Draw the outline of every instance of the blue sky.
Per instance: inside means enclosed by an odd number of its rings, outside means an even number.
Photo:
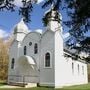
[[[14,11],[16,12],[3,11],[5,12],[0,12],[0,37],[6,37],[11,33],[14,26],[20,21],[21,17],[22,16],[18,15],[18,10]],[[38,0],[38,3],[35,5],[34,6],[33,12],[31,14],[31,21],[28,25],[29,29],[32,30],[40,29],[44,29],[42,21],[42,17],[43,17],[45,11],[47,11],[41,8],[42,4],[42,1],[45,1],[43,0]],[[20,0],[16,0],[15,3],[18,7],[21,6]],[[66,13],[62,12],[63,19],[66,20],[68,17],[64,14]],[[65,27],[64,29],[66,29]]]

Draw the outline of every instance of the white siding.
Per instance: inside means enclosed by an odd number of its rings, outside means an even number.
[[[53,86],[54,84],[54,80],[55,82],[54,77],[54,33],[51,31],[46,31],[43,36],[41,42],[41,49],[40,56],[41,54],[40,58],[41,56],[40,65],[40,84],[45,86],[45,85],[49,86]],[[51,67],[49,68],[45,68],[45,55],[48,51],[49,52],[51,56],[50,55],[51,59],[50,61],[51,63]]]

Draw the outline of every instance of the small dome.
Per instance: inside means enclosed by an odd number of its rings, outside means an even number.
[[[14,30],[14,34],[22,32],[20,33],[24,32],[22,33],[28,33],[29,31],[27,26],[24,22],[22,18],[21,20],[16,26],[15,24]]]
[[[41,34],[42,34],[42,30],[40,29],[36,29],[38,30],[34,30],[37,32]]]
[[[43,22],[46,27],[49,21],[58,21],[60,24],[60,22],[62,19],[61,13],[59,13],[59,11],[55,9],[53,5],[52,5],[50,9],[46,11],[43,18]]]
[[[45,12],[45,15],[48,19],[57,20],[57,21],[61,19],[61,13],[60,13],[52,7],[52,8]]]

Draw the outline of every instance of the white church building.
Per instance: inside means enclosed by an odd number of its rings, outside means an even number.
[[[48,86],[56,88],[59,88],[65,86],[75,85],[82,84],[86,84],[88,83],[87,70],[87,64],[85,61],[84,62],[80,56],[77,60],[77,57],[76,59],[77,53],[71,51],[73,50],[67,50],[64,44],[65,43],[62,36],[63,36],[62,29],[61,16],[58,12],[53,9],[50,10],[45,13],[46,20],[48,21],[45,31],[44,29],[42,33],[41,33],[37,31],[30,31],[23,21],[22,19],[14,28],[14,39],[10,48],[9,58],[10,58],[9,62],[8,75],[8,83],[11,84],[18,84],[23,83],[21,84],[29,85],[33,86],[33,85]]]

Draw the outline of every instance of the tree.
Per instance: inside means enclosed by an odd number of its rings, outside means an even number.
[[[4,10],[5,9],[9,10],[14,11],[14,9],[15,5],[13,4],[14,0],[0,0],[0,10]]]
[[[90,0],[46,0],[42,7],[43,8],[47,7],[53,4],[55,9],[58,10],[59,10],[59,8],[63,6],[62,3],[63,5],[64,3],[64,8],[68,10],[67,11],[68,16],[72,17],[71,18],[71,20],[64,23],[68,26],[73,28],[69,31],[71,35],[72,35],[78,39],[79,38],[77,37],[82,38],[81,36],[88,31],[89,31],[90,25]],[[33,9],[33,3],[35,3],[38,1],[36,0],[22,0],[23,6],[19,8],[19,14],[23,16],[24,17],[24,21],[29,22],[30,20],[30,14]],[[14,1],[16,0],[0,0],[0,10],[5,10],[3,9],[14,11],[16,6],[14,5]]]
[[[88,31],[90,27],[90,0],[52,0],[48,0],[43,4],[42,8],[44,8],[48,6],[53,4],[55,9],[58,10],[59,10],[60,7],[63,6],[62,9],[63,7],[68,10],[67,11],[68,16],[72,17],[71,18],[71,20],[66,22],[65,24],[70,27],[72,26],[72,30],[69,31],[73,33],[70,34],[73,34],[75,37],[80,36],[84,33]],[[65,6],[61,5],[63,4],[63,1],[64,1],[65,5],[64,3]],[[84,27],[81,27],[82,26]]]
[[[45,8],[52,5],[52,4],[54,5],[54,9],[59,11],[60,7],[62,7],[62,9],[66,9],[67,11],[68,16],[70,16],[70,20],[64,22],[64,24],[68,26],[69,27],[70,27],[69,33],[71,34],[71,38],[67,41],[67,45],[71,47],[75,47],[77,43],[80,44],[81,42],[86,40],[88,38],[85,36],[85,32],[86,33],[90,31],[90,0],[46,0],[43,5],[42,8]],[[36,0],[22,0],[23,6],[22,5],[19,9],[19,14],[23,16],[25,22],[28,22],[32,19],[30,19],[31,13],[33,9],[33,3],[35,3],[38,1]],[[14,11],[16,6],[12,3],[16,0],[0,0],[0,10],[4,10],[4,9],[12,11]],[[86,48],[82,46],[86,46],[84,45],[86,44],[82,43],[83,45],[80,46],[84,48]],[[73,38],[73,44],[71,41]],[[88,44],[90,45],[89,42]],[[90,38],[89,39],[90,41]]]
[[[36,0],[22,0],[23,6],[22,5],[19,9],[19,14],[22,15],[23,19],[25,22],[29,22],[30,20],[30,16],[32,15],[30,15],[32,11],[33,7],[33,3],[36,3],[38,1]],[[0,9],[1,11],[6,10],[8,10],[12,12],[15,11],[16,4],[15,6],[14,1],[16,0],[0,0]]]
[[[43,4],[42,8],[45,8],[52,5],[53,4],[55,9],[59,11],[60,7],[61,7],[67,10],[68,17],[69,16],[70,16],[70,20],[66,21],[64,21],[64,24],[68,26],[70,28],[69,33],[71,34],[71,38],[67,41],[67,45],[71,47],[72,48],[76,48],[81,51],[82,50],[89,51],[90,54],[90,48],[87,47],[87,45],[90,46],[90,42],[87,41],[90,41],[90,37],[89,39],[86,35],[85,37],[85,33],[89,32],[90,30],[90,0],[48,0]],[[77,48],[77,43],[81,46]],[[72,41],[73,39],[73,43]]]
[[[0,79],[3,80],[7,78],[7,73],[8,69],[7,71],[8,67],[8,60],[9,58],[8,53],[8,49],[6,43],[2,40],[4,39],[0,39]]]
[[[8,40],[4,41],[1,37],[0,40],[0,80],[6,80],[8,75],[8,70],[9,56],[9,49],[14,39],[13,40],[13,36],[11,36]]]
[[[19,14],[23,16],[23,20],[26,22],[28,22],[32,19],[29,18],[31,17],[30,13],[31,13],[33,9],[33,5],[32,4],[37,2],[37,0],[22,0],[23,5],[24,6],[20,7]]]

